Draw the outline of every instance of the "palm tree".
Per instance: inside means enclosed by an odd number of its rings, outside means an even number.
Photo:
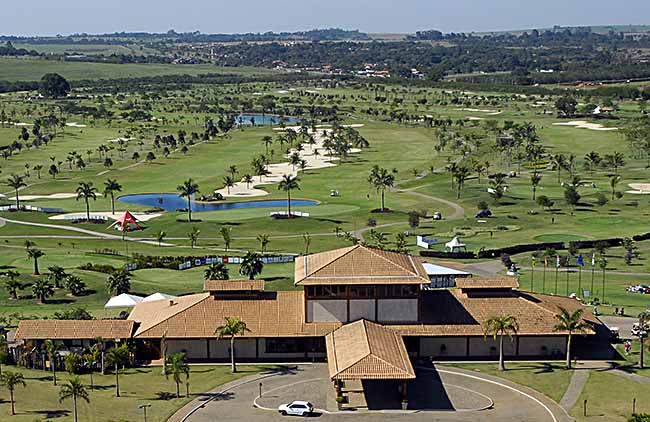
[[[263,269],[264,265],[260,255],[254,252],[249,251],[243,258],[240,267],[239,271],[241,275],[245,275],[249,277],[249,280],[254,280],[255,276],[261,273]]]
[[[621,167],[625,166],[625,157],[623,153],[617,152],[612,153],[614,154],[609,154],[605,156],[606,163],[611,167],[613,167],[615,171],[615,175],[618,175],[618,169]]]
[[[159,231],[156,235],[156,239],[159,245],[160,247],[162,243],[167,235],[165,231]]]
[[[121,192],[122,186],[114,179],[108,179],[104,184],[105,188],[103,194],[104,192],[104,197],[110,195],[111,199],[112,214],[115,215],[114,196],[114,192]]]
[[[84,400],[88,403],[90,402],[89,396],[87,391],[80,380],[78,376],[74,376],[65,384],[61,386],[61,388],[59,396],[59,400],[61,403],[67,399],[72,398],[73,400],[73,408],[74,422],[78,422],[77,407],[77,399],[80,398]]]
[[[65,282],[66,287],[69,291],[71,295],[75,297],[83,295],[86,291],[86,285],[80,277],[74,275],[70,275],[66,277]]]
[[[19,193],[19,189],[27,186],[24,180],[24,176],[18,175],[13,173],[7,180],[7,185],[14,189],[15,191],[16,208],[19,209],[20,207]]]
[[[43,170],[43,166],[42,164],[38,164],[34,166],[34,170],[38,173],[37,174],[38,179],[41,179],[41,171]]]
[[[573,312],[569,312],[566,308],[560,307],[559,308],[560,313],[555,315],[556,319],[558,320],[558,324],[554,326],[554,331],[559,332],[567,332],[567,339],[566,364],[566,369],[571,369],[571,345],[572,335],[575,333],[582,333],[589,329],[589,325],[584,322],[582,318],[583,313],[583,309],[578,309]]]
[[[124,293],[128,293],[130,289],[130,276],[128,271],[124,269],[119,269],[112,272],[109,276],[106,283],[109,292],[112,293],[113,292],[117,295]]]
[[[265,254],[267,247],[270,242],[270,236],[267,234],[261,234],[257,236],[257,239],[260,244],[261,252]]]
[[[220,229],[220,233],[224,241],[225,247],[226,252],[230,247],[232,239],[232,229],[228,227],[224,226],[223,225]]]
[[[188,239],[190,240],[192,250],[196,246],[200,232],[200,230],[193,226],[191,231],[187,234]]]
[[[119,375],[119,367],[124,365],[128,363],[129,359],[129,354],[126,342],[113,347],[106,352],[106,359],[108,365],[113,365],[115,370],[116,382],[116,396],[120,398]]]
[[[593,175],[593,168],[601,162],[601,158],[597,151],[592,151],[588,153],[587,153],[584,158],[590,173],[591,174]]]
[[[199,193],[199,185],[189,178],[181,185],[177,186],[177,191],[179,192],[179,196],[183,198],[183,197],[187,198],[188,210],[188,222],[191,222],[191,199],[192,195]]]
[[[250,189],[250,185],[253,181],[253,176],[249,174],[245,174],[243,177],[242,181],[247,184],[246,185],[247,189]]]
[[[56,368],[57,359],[59,351],[62,347],[61,343],[48,339],[43,342],[41,346],[41,350],[47,355],[51,365],[53,374],[53,383],[55,386],[57,385]]]
[[[288,218],[291,218],[291,190],[296,189],[300,189],[298,182],[298,178],[290,175],[283,175],[282,179],[278,185],[278,189],[287,192],[287,206]]]
[[[176,397],[180,399],[180,391],[181,375],[185,375],[186,381],[190,375],[190,370],[189,366],[186,361],[186,354],[181,352],[180,353],[176,353],[168,357],[166,361],[167,369],[167,375],[171,374],[173,378],[176,385]]]
[[[532,198],[534,202],[535,198],[536,200],[536,192],[537,188],[541,181],[542,177],[542,175],[538,173],[535,173],[531,175],[530,180],[532,188],[533,194]]]
[[[385,191],[390,188],[394,186],[395,178],[394,174],[392,174],[386,169],[375,165],[372,169],[368,178],[368,182],[379,192],[381,193],[381,207],[380,209],[383,213],[385,210]]]
[[[502,173],[498,173],[493,175],[490,181],[490,185],[493,192],[494,199],[498,203],[503,196],[505,192],[507,187],[506,180],[506,175]]]
[[[0,384],[8,389],[10,394],[11,410],[11,415],[15,415],[15,403],[14,394],[16,386],[23,385],[21,386],[26,387],[26,385],[23,374],[18,373],[9,371],[6,371],[0,375]]]
[[[93,182],[85,183],[87,182],[80,182],[76,190],[77,195],[76,199],[84,198],[86,209],[86,213],[87,221],[90,221],[89,206],[89,199],[97,200],[96,199],[97,188],[93,187]]]
[[[204,276],[205,280],[229,280],[229,271],[226,265],[222,263],[213,263],[208,266],[204,272]]]
[[[235,360],[235,336],[244,334],[250,330],[247,327],[245,322],[238,317],[225,317],[226,324],[217,328],[215,332],[221,340],[225,337],[229,337],[230,341],[231,370],[233,374],[237,372]]]
[[[457,198],[460,199],[462,190],[463,190],[465,181],[469,176],[470,172],[470,169],[464,166],[458,166],[453,176],[456,181],[457,191]]]
[[[235,186],[235,181],[233,177],[231,176],[225,176],[223,179],[224,187],[228,188],[227,189],[227,194],[230,195],[230,189]]]
[[[648,328],[650,325],[650,311],[646,310],[642,312],[638,315],[639,323],[639,331],[640,351],[640,355],[639,366],[642,370],[644,367],[644,346],[645,348],[644,339],[645,335],[647,334]]]
[[[20,275],[18,271],[12,270],[8,270],[4,275],[5,279],[5,287],[10,296],[11,300],[17,300],[18,298],[17,294],[17,290],[22,289],[22,283],[17,279]]]
[[[617,175],[611,177],[609,183],[610,181],[611,193],[611,199],[615,201],[616,193],[616,188],[618,184],[619,184],[621,180],[621,176]]]
[[[95,368],[100,361],[100,352],[99,348],[97,344],[96,344],[91,347],[87,353],[83,355],[84,364],[88,368],[90,377],[90,389],[92,390],[94,389],[93,374]]]
[[[555,154],[551,156],[551,160],[550,161],[553,169],[557,171],[557,182],[560,183],[561,179],[561,171],[565,168],[567,164],[567,159],[565,158],[567,157],[562,154]]]
[[[46,299],[54,294],[53,286],[49,283],[47,279],[41,278],[37,278],[32,285],[32,291],[34,295],[37,299],[37,304],[44,304],[46,301]]]
[[[269,151],[269,146],[273,144],[273,140],[271,136],[267,135],[265,135],[262,139],[263,144],[264,142],[266,153],[267,156]]]
[[[38,259],[44,256],[45,254],[42,250],[31,247],[27,248],[28,259],[33,259],[34,265],[34,270],[33,275],[37,276],[40,275],[38,264]]]
[[[505,335],[511,337],[517,333],[519,328],[518,323],[515,317],[511,315],[502,315],[504,316],[492,317],[485,321],[483,325],[484,335],[486,338],[488,335],[492,336],[495,341],[499,338],[499,370],[504,372],[505,368],[503,349],[503,339]]]

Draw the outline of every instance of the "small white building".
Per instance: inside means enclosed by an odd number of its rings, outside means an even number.
[[[430,263],[423,263],[423,266],[428,276],[431,281],[430,288],[451,288],[456,286],[456,278],[463,278],[472,277],[472,274],[470,273],[439,265]]]

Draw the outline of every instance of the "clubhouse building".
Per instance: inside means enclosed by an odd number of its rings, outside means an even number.
[[[416,377],[410,362],[417,359],[452,360],[494,358],[498,355],[497,342],[484,334],[483,323],[494,316],[511,315],[517,319],[520,329],[511,341],[504,341],[506,356],[533,359],[561,358],[566,350],[567,333],[555,331],[559,306],[572,311],[583,306],[574,299],[520,291],[515,278],[456,278],[454,288],[434,288],[421,262],[416,257],[355,244],[351,247],[298,257],[295,261],[295,291],[266,291],[264,280],[206,281],[202,293],[136,304],[126,320],[65,321],[61,320],[26,320],[19,323],[16,338],[23,341],[23,362],[37,362],[41,343],[47,339],[62,341],[70,352],[80,351],[95,343],[97,336],[112,342],[131,341],[136,361],[146,362],[161,359],[161,339],[165,338],[167,353],[185,352],[191,362],[226,361],[229,357],[229,340],[219,338],[215,331],[229,317],[240,317],[250,329],[235,341],[236,356],[239,361],[307,361],[327,359],[332,380],[385,378],[407,379]],[[582,317],[592,328],[585,336],[594,335],[602,324],[586,309]]]

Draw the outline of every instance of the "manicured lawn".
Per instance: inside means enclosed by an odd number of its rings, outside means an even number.
[[[164,421],[190,400],[200,394],[211,390],[222,384],[260,372],[263,368],[240,366],[238,374],[231,374],[229,366],[192,366],[189,380],[191,398],[185,397],[185,385],[181,385],[181,398],[175,398],[175,384],[172,378],[167,379],[161,375],[160,367],[128,369],[120,373],[120,398],[115,397],[115,377],[110,372],[103,376],[98,373],[93,374],[95,389],[90,392],[90,403],[79,400],[79,421],[112,421],[125,420],[132,421],[141,420],[143,411],[137,407],[142,404],[152,404],[147,413],[148,420],[157,421]],[[60,386],[69,376],[64,373],[56,373],[60,385],[55,387],[48,372],[12,367],[6,367],[2,369],[24,373],[27,388],[17,387],[15,395],[17,416],[10,417],[10,405],[6,391],[2,391],[2,399],[0,403],[0,420],[30,421],[54,418],[59,421],[66,422],[73,420],[71,399],[61,404],[58,399]],[[90,379],[88,374],[81,376],[83,382],[89,390]]]

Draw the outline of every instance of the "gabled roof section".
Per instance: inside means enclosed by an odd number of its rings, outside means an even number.
[[[420,261],[409,255],[372,248],[362,245],[356,245],[351,247],[304,256],[296,258],[295,265],[295,285],[335,285],[348,284],[352,285],[367,284],[426,284],[431,283]]]
[[[341,327],[326,336],[327,358],[330,377],[333,380],[393,379],[412,379],[416,377],[412,366],[402,338],[393,330],[365,320],[361,320]]]
[[[265,284],[264,280],[204,280],[204,291],[209,292],[235,292],[258,291],[264,291]]]
[[[100,337],[107,339],[127,339],[132,337],[134,325],[134,321],[124,320],[21,320],[16,331],[16,339],[23,340],[88,340]]]
[[[183,312],[210,297],[210,293],[202,293],[165,300],[138,303],[131,312],[128,319],[140,324],[134,336],[137,336],[147,331],[173,317]]]
[[[503,277],[501,278],[464,278],[456,280],[456,287],[463,289],[515,289],[519,288],[519,283],[516,277]]]

